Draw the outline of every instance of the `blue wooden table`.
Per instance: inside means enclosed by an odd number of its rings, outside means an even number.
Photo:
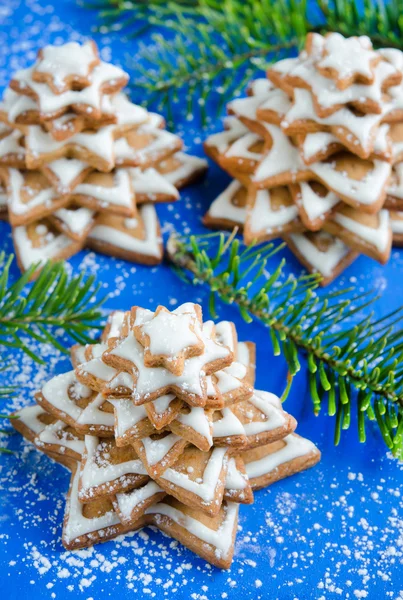
[[[1,595],[6,599],[131,598],[190,598],[194,600],[265,598],[287,600],[358,598],[396,600],[403,597],[403,555],[402,466],[387,453],[376,429],[368,427],[366,446],[358,444],[354,427],[344,436],[338,449],[333,446],[333,420],[323,415],[313,418],[304,368],[297,378],[285,408],[299,420],[299,432],[313,439],[324,455],[318,467],[257,493],[255,505],[241,508],[234,563],[229,572],[219,572],[163,534],[149,529],[87,550],[66,553],[60,542],[65,495],[69,478],[67,471],[33,450],[17,436],[3,440],[17,453],[0,456],[0,569]],[[95,17],[68,0],[2,0],[0,7],[0,87],[7,85],[12,72],[33,62],[38,48],[47,43],[91,37]],[[207,290],[187,286],[178,280],[166,264],[152,270],[84,251],[69,262],[74,271],[84,268],[98,276],[110,298],[106,307],[126,309],[135,303],[151,308],[160,303],[172,306],[187,300],[200,301],[207,315]],[[403,253],[395,249],[389,264],[385,268],[362,256],[333,286],[335,290],[352,283],[360,290],[375,288],[383,293],[376,310],[381,315],[403,303]],[[213,164],[205,181],[184,191],[179,204],[158,207],[165,237],[173,227],[184,232],[204,230],[199,220],[213,198],[224,188],[228,180]],[[257,342],[257,387],[279,393],[284,389],[286,369],[282,358],[273,358],[265,329],[258,324],[246,325],[232,308],[219,306],[220,317],[236,321],[241,339]],[[20,356],[9,379],[19,386],[19,395],[5,406],[11,410],[32,402],[34,391],[52,374],[68,369],[68,362],[50,347],[41,350],[47,364],[43,368]],[[120,35],[95,35],[103,58],[125,66],[126,56],[137,57],[137,41],[125,41]],[[190,152],[202,155],[201,142],[206,133],[185,118],[180,103],[176,106],[179,130]],[[0,248],[12,252],[10,227],[2,223],[0,227]],[[300,267],[285,250],[289,270],[300,273]],[[217,120],[209,130],[221,127]]]

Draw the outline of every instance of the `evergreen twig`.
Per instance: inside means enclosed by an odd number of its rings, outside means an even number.
[[[133,78],[135,88],[144,87],[150,99],[157,98],[159,107],[169,109],[180,91],[186,93],[188,113],[192,114],[198,106],[204,117],[206,100],[215,96],[218,109],[243,88],[247,79],[274,60],[294,54],[302,46],[309,31],[337,31],[345,35],[369,35],[376,47],[385,46],[403,49],[403,0],[376,1],[366,0],[301,0],[186,0],[165,3],[161,0],[154,0],[147,3],[140,0],[87,0],[83,5],[98,10],[102,31],[123,31],[129,36],[139,35],[146,28],[156,26],[169,30],[169,35],[153,33],[154,47],[142,50],[143,66],[137,60],[130,65],[137,72]],[[136,77],[138,73],[143,76],[143,83]]]
[[[12,360],[4,360],[7,349],[22,351],[38,363],[46,362],[28,341],[32,340],[44,344],[49,344],[63,352],[68,352],[59,340],[64,333],[78,343],[89,343],[94,342],[90,334],[94,329],[100,328],[99,321],[101,317],[100,307],[106,298],[96,299],[100,286],[95,284],[95,277],[91,275],[87,277],[82,273],[77,276],[68,276],[63,263],[46,263],[36,281],[29,285],[30,280],[39,266],[34,264],[14,282],[10,282],[10,270],[13,260],[13,255],[6,257],[5,252],[0,252],[0,350],[3,362],[0,372],[7,371],[13,364]],[[11,398],[15,393],[15,387],[11,385],[0,385],[0,399]],[[0,418],[9,418],[9,415],[0,414]],[[0,448],[1,453],[6,449]]]
[[[374,293],[356,295],[352,288],[319,296],[315,292],[320,280],[320,275],[290,276],[284,280],[284,260],[268,275],[266,271],[268,259],[281,248],[270,243],[257,250],[252,246],[245,247],[234,237],[221,233],[205,235],[185,237],[171,236],[167,246],[168,255],[177,274],[192,284],[207,284],[211,291],[211,306],[214,311],[214,297],[218,296],[224,302],[238,307],[241,315],[247,322],[257,318],[268,328],[274,355],[282,354],[286,360],[291,378],[299,371],[301,353],[306,357],[310,391],[314,413],[318,415],[327,401],[329,416],[335,416],[335,443],[339,442],[342,430],[349,428],[354,402],[358,413],[359,440],[365,442],[365,422],[375,419],[387,447],[399,458],[403,458],[403,367],[403,329],[396,329],[396,325],[403,320],[403,307],[376,321],[372,314],[362,319],[362,312],[377,299]],[[360,319],[353,325],[349,324],[352,317]]]

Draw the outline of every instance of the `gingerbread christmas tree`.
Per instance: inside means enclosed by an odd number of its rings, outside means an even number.
[[[31,264],[53,259],[68,258],[85,246],[104,253],[145,264],[158,264],[162,258],[162,243],[158,219],[154,205],[160,202],[173,202],[179,198],[178,189],[200,176],[206,170],[206,161],[181,153],[182,143],[180,138],[165,130],[163,118],[132,103],[122,91],[128,80],[128,75],[121,69],[100,59],[94,41],[83,44],[72,42],[61,46],[47,46],[39,52],[36,62],[30,67],[15,73],[0,105],[0,180],[2,184],[0,199],[3,218],[8,218],[12,227],[14,246],[21,270],[26,270]]]
[[[250,82],[249,97],[234,100],[228,104],[229,117],[225,121],[225,131],[210,136],[205,143],[206,153],[235,179],[212,204],[204,219],[207,226],[218,228],[233,228],[236,224],[243,229],[245,242],[270,240],[280,236],[310,272],[320,272],[324,284],[331,281],[362,252],[384,264],[390,256],[392,243],[401,244],[403,239],[403,193],[401,168],[403,135],[403,52],[393,49],[374,50],[367,37],[345,38],[336,32],[321,36],[314,33],[308,35],[305,48],[298,57],[285,59],[273,64],[267,72],[267,78]]]
[[[72,471],[66,507],[62,542],[67,549],[82,548],[149,525],[154,525],[218,567],[229,568],[233,556],[239,505],[253,503],[253,492],[313,465],[321,458],[314,444],[295,433],[296,420],[283,410],[279,398],[273,394],[255,389],[255,346],[249,342],[239,342],[234,323],[203,321],[200,305],[185,303],[172,311],[160,306],[154,311],[134,306],[130,312],[113,312],[98,344],[86,346],[73,346],[71,354],[73,370],[51,378],[36,395],[36,404],[20,410],[12,424],[41,451]]]

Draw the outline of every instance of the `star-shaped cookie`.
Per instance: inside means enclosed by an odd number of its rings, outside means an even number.
[[[150,320],[135,326],[133,331],[136,338],[144,348],[144,364],[148,367],[164,367],[176,375],[182,375],[184,368],[185,359],[201,355],[204,349],[204,345],[201,339],[201,310],[197,313],[184,313],[176,314],[167,310],[164,306],[159,306]]]

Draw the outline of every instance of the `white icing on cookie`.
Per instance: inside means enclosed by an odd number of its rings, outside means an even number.
[[[176,523],[187,532],[196,537],[203,543],[211,545],[215,548],[215,556],[218,558],[226,558],[231,551],[234,528],[236,524],[238,509],[238,505],[230,502],[224,505],[225,516],[221,524],[218,529],[214,530],[195,518],[188,515],[178,509],[166,504],[163,501],[145,510],[146,514],[154,514],[155,521],[158,526],[158,520],[167,517]]]
[[[322,232],[319,234],[333,241],[326,251],[321,251],[307,238],[305,234],[296,233],[290,234],[293,243],[301,254],[303,255],[312,267],[324,276],[328,277],[332,275],[334,270],[337,266],[346,256],[350,251],[349,247],[340,240]]]
[[[46,424],[39,420],[39,416],[45,413],[44,408],[36,404],[32,406],[27,406],[19,410],[15,413],[18,417],[19,422],[26,426],[30,431],[37,435],[38,435],[46,428]]]
[[[59,192],[69,191],[72,189],[72,185],[75,179],[86,169],[88,169],[88,164],[77,159],[61,158],[46,164],[46,171],[50,171],[54,178],[58,181],[57,188]]]
[[[366,174],[363,178],[359,180],[347,177],[345,172],[336,170],[331,162],[318,162],[310,165],[309,169],[322,181],[337,194],[351,199],[358,203],[368,206],[376,202],[381,195],[388,181],[391,171],[391,164],[380,160],[373,160],[373,169]]]
[[[266,123],[263,123],[264,126],[271,138],[272,144],[270,148],[254,172],[252,177],[252,181],[257,182],[288,172],[292,173],[298,170],[301,166],[301,160],[298,152],[298,148],[293,145],[291,141],[282,131],[278,126]]]
[[[58,218],[65,226],[67,230],[75,234],[80,235],[84,234],[84,233],[92,222],[95,215],[95,211],[84,207],[74,209],[62,208],[55,211],[54,216]]]
[[[152,136],[152,140],[144,147],[140,149],[135,149],[130,145],[125,137],[121,137],[114,142],[114,147],[115,161],[117,165],[125,163],[125,161],[134,161],[138,165],[144,165],[151,160],[157,160],[161,152],[165,154],[172,148],[177,146],[179,137],[167,131],[151,127],[148,123],[139,127],[138,134],[148,134]]]
[[[300,188],[297,198],[297,204],[301,205],[305,211],[309,219],[313,221],[319,218],[321,218],[335,206],[339,203],[340,200],[337,195],[333,192],[328,191],[326,196],[321,196],[315,192],[313,188],[306,182],[302,182],[299,184]]]
[[[229,350],[218,344],[202,332],[201,337],[205,347],[204,353],[198,356],[191,357],[185,360],[182,375],[175,375],[163,367],[145,367],[144,362],[144,350],[131,331],[128,336],[114,348],[110,350],[109,354],[131,361],[135,367],[137,372],[136,385],[133,396],[136,400],[145,399],[150,395],[165,387],[174,386],[181,390],[185,400],[190,396],[204,397],[205,375],[204,369],[206,364],[216,360],[227,358],[229,354]]]
[[[18,252],[19,261],[25,271],[33,264],[39,265],[48,260],[53,259],[58,257],[71,246],[76,243],[67,236],[63,234],[55,235],[50,232],[45,232],[44,243],[39,247],[34,247],[32,241],[28,235],[26,226],[19,226],[13,228],[13,235],[14,245]]]
[[[119,515],[123,523],[131,521],[131,515],[134,509],[139,507],[155,495],[164,492],[155,482],[151,480],[141,487],[126,493],[120,493],[116,494],[116,500],[119,512]]]
[[[10,160],[14,158],[23,161],[25,157],[25,149],[20,143],[24,135],[18,130],[14,130],[10,129],[6,126],[4,126],[4,131],[0,132],[5,136],[0,138],[0,159],[6,160],[8,159]]]
[[[260,95],[267,95],[267,93],[273,89],[273,85],[271,81],[266,78],[258,78],[251,81],[248,87],[253,96]]]
[[[98,61],[96,49],[93,43],[89,42],[82,44],[75,42],[69,42],[61,46],[49,45],[45,46],[41,51],[42,57],[37,61],[36,72],[50,75],[56,87],[64,88],[66,78],[77,76],[80,77],[87,77],[90,71],[91,65]]]
[[[74,90],[68,90],[59,94],[54,94],[46,83],[38,83],[32,79],[32,73],[37,68],[37,63],[31,67],[22,70],[15,73],[13,79],[19,82],[22,93],[26,88],[30,88],[36,95],[40,112],[44,114],[50,115],[55,113],[61,109],[67,109],[74,105],[88,105],[87,111],[90,115],[93,110],[101,110],[102,97],[101,88],[106,83],[120,80],[127,81],[128,77],[126,73],[118,67],[108,63],[102,62],[95,67],[90,76],[90,85],[78,91]]]
[[[200,340],[197,334],[198,327],[195,319],[192,315],[184,313],[179,315],[162,310],[154,314],[153,318],[139,327],[142,336],[148,336],[146,348],[154,355],[163,355],[175,361],[176,356],[191,347],[199,344]]]
[[[92,533],[98,533],[102,539],[103,532],[106,528],[118,526],[120,523],[119,519],[113,510],[108,511],[103,516],[88,518],[84,516],[83,511],[84,505],[79,502],[78,495],[78,491],[80,472],[78,468],[72,478],[70,490],[66,505],[66,517],[63,532],[63,537],[68,544],[80,536]]]
[[[111,125],[102,127],[95,131],[80,132],[72,136],[67,140],[61,141],[54,140],[50,133],[45,131],[40,127],[35,125],[27,127],[25,142],[28,153],[34,157],[59,151],[63,148],[69,148],[76,145],[109,163],[112,167],[114,163],[114,136],[115,126]]]
[[[140,124],[145,123],[148,119],[148,112],[142,107],[131,102],[129,98],[122,92],[113,96],[110,101],[111,107],[111,111],[117,116],[117,124],[120,126],[137,126]]]
[[[148,465],[153,466],[161,462],[168,453],[182,438],[172,433],[171,433],[157,440],[150,437],[146,437],[141,439]]]
[[[206,146],[214,147],[219,153],[223,153],[233,142],[244,135],[249,133],[249,129],[235,117],[228,117],[224,119],[224,131],[210,135],[205,142]]]
[[[102,394],[98,394],[82,411],[77,420],[77,423],[81,425],[95,425],[104,428],[110,428],[114,426],[114,414],[99,409],[105,403],[106,399]]]
[[[332,220],[342,226],[343,228],[357,236],[376,248],[381,252],[386,251],[389,245],[390,239],[390,228],[389,212],[386,210],[380,210],[377,215],[378,219],[378,226],[375,228],[367,226],[360,222],[341,213],[337,213],[333,216]]]
[[[75,421],[79,418],[82,413],[82,409],[76,403],[74,399],[87,398],[92,394],[91,389],[79,382],[76,377],[74,370],[58,375],[49,380],[43,387],[41,391],[44,398],[48,402],[53,406],[60,411],[62,419],[65,414]]]
[[[104,186],[88,182],[84,182],[76,186],[74,193],[78,195],[85,196],[90,199],[94,199],[98,202],[105,208],[115,206],[120,206],[132,209],[134,204],[133,200],[134,196],[133,190],[131,184],[131,177],[128,169],[118,168],[113,173],[113,186]]]
[[[236,460],[232,457],[228,462],[228,467],[225,485],[225,490],[244,490],[248,485],[248,479],[247,475],[241,472],[237,469]]]
[[[115,421],[115,434],[116,438],[123,438],[128,431],[142,421],[142,420],[147,418],[147,413],[144,405],[136,406],[133,403],[130,398],[122,398],[116,399],[109,397],[108,400],[114,407]]]
[[[112,338],[120,337],[125,317],[125,311],[119,310],[114,310],[108,317],[107,323],[110,327],[108,335],[105,339],[106,341]]]
[[[183,425],[192,429],[198,434],[206,439],[211,447],[213,443],[212,434],[212,425],[210,419],[202,407],[191,407],[189,413],[182,412],[176,417],[176,421],[177,421]]]
[[[10,123],[14,123],[18,117],[29,111],[33,111],[37,114],[38,108],[36,102],[28,96],[19,95],[10,88],[7,88],[4,93],[2,101],[0,104],[0,111],[4,111],[7,115],[7,119]]]
[[[245,465],[247,474],[250,479],[256,478],[269,473],[273,471],[282,465],[295,459],[296,458],[307,455],[313,452],[317,452],[315,445],[309,440],[293,434],[289,434],[281,441],[285,442],[285,446],[277,451],[264,457],[248,463]]]
[[[227,448],[214,448],[204,470],[201,482],[192,480],[187,472],[175,470],[175,465],[165,470],[161,477],[161,479],[192,493],[200,497],[204,502],[209,503],[213,501],[215,497],[217,488],[219,484],[222,470],[227,467]]]
[[[248,149],[262,139],[259,135],[249,132],[241,137],[231,144],[224,154],[225,158],[229,158],[233,157],[237,159],[238,163],[242,162],[243,159],[248,159],[253,161],[257,161],[261,160],[262,156],[262,152],[255,152]]]
[[[182,181],[192,177],[194,174],[207,169],[208,165],[207,160],[181,152],[176,152],[173,156],[174,159],[179,160],[181,164],[171,171],[166,172],[163,176],[165,180],[174,186],[178,185]]]
[[[392,232],[398,234],[402,234],[403,232],[403,212],[399,211],[394,211],[394,212],[390,214],[390,221]],[[396,217],[400,217],[401,218],[396,218]]]
[[[271,200],[271,190],[257,190],[254,205],[248,211],[247,221],[251,234],[264,231],[269,234],[277,229],[279,229],[293,222],[298,216],[298,207],[294,204],[286,205],[279,207],[275,211],[272,207]]]
[[[64,422],[59,420],[46,426],[37,436],[34,444],[40,448],[45,444],[50,445],[55,445],[59,447],[58,451],[64,453],[65,449],[70,449],[78,454],[82,455],[84,451],[84,441],[77,437],[76,437],[70,433],[68,436],[65,430],[68,426]]]
[[[236,180],[233,180],[229,185],[212,203],[209,209],[208,214],[210,217],[218,219],[225,219],[236,224],[243,225],[246,220],[246,214],[247,212],[246,207],[235,206],[231,201],[234,196],[243,186]]]
[[[354,37],[346,38],[339,33],[333,32],[325,36],[323,45],[324,55],[318,62],[318,66],[326,69],[328,68],[337,71],[337,79],[345,79],[360,75],[371,81],[373,76],[373,69],[372,65],[378,57],[376,52],[372,48],[371,40],[366,36]]]
[[[161,238],[158,232],[158,224],[157,215],[154,206],[150,204],[139,206],[139,215],[141,216],[145,229],[145,238],[141,239],[133,237],[119,229],[116,229],[111,226],[101,225],[95,225],[88,237],[95,240],[109,243],[117,247],[127,251],[159,258],[161,255],[160,243],[161,245]]]
[[[151,167],[143,170],[139,168],[132,168],[128,169],[135,194],[143,194],[147,196],[147,199],[151,201],[160,194],[172,196],[173,201],[174,200],[179,198],[179,194],[176,188],[170,181],[168,176],[169,174],[162,175],[154,168]]]
[[[79,497],[83,497],[90,492],[91,487],[103,485],[130,474],[148,475],[140,459],[133,459],[115,464],[111,463],[107,458],[97,460],[97,456],[102,449],[103,442],[97,436],[85,435],[85,459],[82,464],[80,477],[81,483],[81,488],[79,493]]]
[[[324,118],[318,117],[314,108],[311,93],[307,90],[297,87],[294,91],[294,103],[286,114],[281,124],[283,129],[285,130],[296,121],[313,121],[317,124],[327,127],[332,127],[332,133],[343,143],[345,136],[349,133],[353,135],[355,139],[355,144],[360,144],[365,151],[369,151],[373,145],[374,137],[374,132],[379,125],[385,114],[391,109],[391,104],[384,105],[381,114],[367,114],[359,116],[346,107],[341,108],[331,115]]]
[[[46,187],[38,190],[34,188],[29,188],[25,181],[23,174],[18,169],[8,168],[8,183],[7,187],[8,193],[8,205],[11,212],[16,215],[22,215],[42,205],[46,208],[50,207],[57,196],[50,184]],[[24,190],[29,198],[27,202],[22,201],[22,197]]]

